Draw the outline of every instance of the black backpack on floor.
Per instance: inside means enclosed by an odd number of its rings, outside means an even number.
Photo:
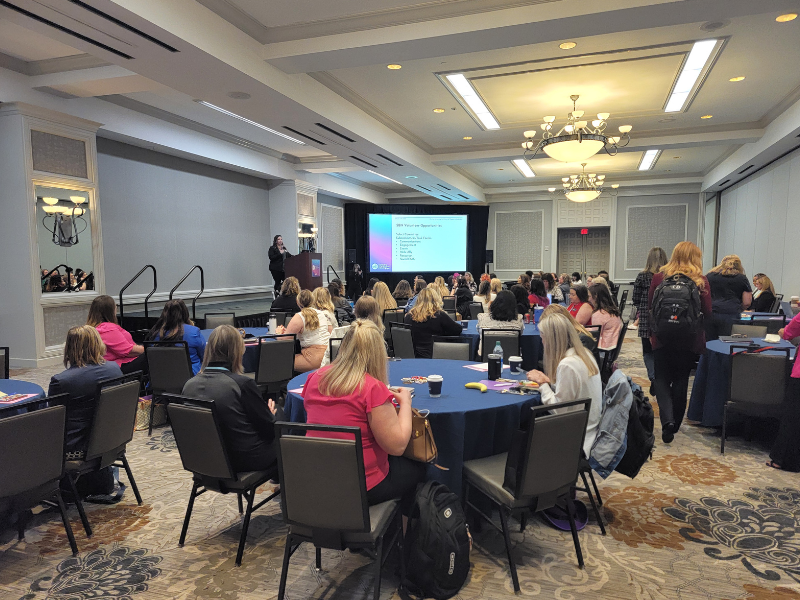
[[[681,343],[693,339],[703,326],[703,316],[699,288],[688,276],[678,274],[673,276],[665,278],[654,290],[650,317],[650,329],[662,345],[668,345],[674,342]]]
[[[644,394],[641,387],[628,378],[633,394],[633,401],[630,408],[627,431],[627,449],[621,461],[620,461],[614,470],[634,479],[643,465],[651,458],[655,442],[654,429],[654,411],[648,399]]]
[[[437,600],[444,600],[456,595],[465,583],[470,567],[469,557],[470,545],[467,522],[459,498],[444,485],[431,480],[418,488],[404,543],[406,574],[401,586],[410,594],[422,598],[433,598]]]

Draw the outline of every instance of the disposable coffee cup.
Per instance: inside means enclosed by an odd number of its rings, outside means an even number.
[[[522,357],[512,356],[509,359],[510,374],[518,374],[522,372]]]
[[[438,375],[429,375],[427,378],[429,389],[429,396],[433,398],[437,398],[441,396],[443,380],[442,376]]]

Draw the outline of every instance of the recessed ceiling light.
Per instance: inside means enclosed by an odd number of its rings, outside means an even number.
[[[470,82],[466,78],[463,74],[446,75],[448,81],[473,112],[485,129],[499,129],[500,127],[494,116],[477,93]]]
[[[419,177],[411,175],[410,176],[406,176],[406,179],[416,179]]]
[[[398,64],[391,64],[387,65],[387,68],[391,70],[398,70],[402,68],[402,66]]]
[[[503,171],[505,169],[501,168],[496,169],[499,171]]]
[[[261,124],[231,112],[217,106],[201,100],[195,100],[197,103],[242,121],[276,135],[300,145],[306,145],[305,142],[296,139],[292,137],[272,129]]]
[[[661,150],[655,149],[649,149],[643,154],[638,167],[638,171],[644,171],[652,169],[661,153]]]
[[[433,112],[438,114],[446,112],[445,111],[445,109],[441,108],[437,108],[433,109]]]
[[[689,54],[684,62],[679,76],[673,85],[671,93],[664,110],[668,113],[683,111],[690,97],[690,94],[713,53],[718,41],[714,39],[695,42]]]
[[[703,119],[710,119],[714,116],[712,115],[704,115],[699,118]]]
[[[559,48],[563,50],[567,50],[575,48],[578,44],[575,42],[570,41],[568,42],[560,43]]]
[[[527,178],[531,178],[535,177],[535,174],[527,160],[522,158],[518,158],[513,160],[512,162],[517,169],[519,170],[521,174]]]
[[[737,82],[742,81],[746,78],[743,76],[735,76],[737,77],[730,78],[729,81],[732,82]]]
[[[682,157],[678,156],[674,156],[673,159],[679,159]]]
[[[249,93],[238,91],[232,91],[227,94],[227,96],[233,99],[242,100],[246,100],[251,98],[251,95]]]
[[[798,15],[795,13],[787,13],[789,14],[784,14],[777,17],[776,21],[780,23],[788,22],[796,19]]]
[[[464,135],[463,140],[471,140],[473,139],[472,136],[465,136]]]

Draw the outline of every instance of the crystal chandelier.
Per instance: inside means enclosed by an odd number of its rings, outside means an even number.
[[[630,140],[629,133],[633,126],[625,125],[619,127],[620,136],[608,136],[604,133],[610,113],[597,113],[597,119],[590,121],[582,120],[585,111],[576,110],[577,95],[572,95],[573,111],[569,113],[566,124],[554,134],[555,116],[545,116],[540,126],[543,131],[543,138],[537,144],[534,140],[536,130],[524,131],[526,141],[522,143],[525,160],[531,160],[541,149],[553,159],[563,162],[579,162],[587,160],[604,148],[611,157],[617,153],[618,148],[626,146]]]
[[[605,175],[599,175],[592,173],[587,174],[585,171],[586,163],[582,163],[582,172],[578,175],[573,175],[562,178],[563,191],[565,195],[570,201],[582,203],[591,201],[595,199],[604,191]],[[612,186],[612,195],[617,190],[618,184]],[[551,193],[556,191],[556,188],[548,188]]]

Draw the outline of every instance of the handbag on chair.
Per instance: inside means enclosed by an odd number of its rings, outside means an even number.
[[[412,460],[426,463],[430,463],[436,460],[438,453],[428,418],[429,410],[421,411],[412,407],[412,428],[411,437],[405,450],[403,456]]]

